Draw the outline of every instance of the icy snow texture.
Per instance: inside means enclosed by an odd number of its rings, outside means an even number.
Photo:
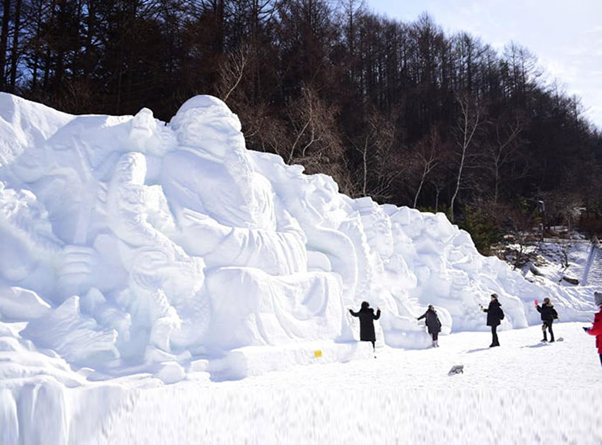
[[[287,166],[279,156],[246,150],[240,122],[221,100],[204,95],[187,100],[168,125],[153,118],[151,110],[143,109],[135,116],[71,116],[2,92],[0,102],[0,320],[23,323],[21,332],[13,334],[14,342],[28,341],[28,350],[58,355],[74,368],[90,368],[90,377],[103,378],[147,370],[168,383],[183,379],[193,357],[218,358],[237,348],[264,345],[285,345],[319,340],[341,342],[353,340],[357,326],[345,310],[366,300],[383,310],[376,335],[389,347],[424,348],[430,339],[416,319],[429,303],[437,306],[445,332],[486,329],[484,315],[477,309],[496,291],[506,313],[502,329],[525,327],[540,320],[531,302],[551,295],[563,320],[589,320],[593,307],[581,291],[530,284],[500,260],[479,256],[468,234],[449,223],[445,216],[378,204],[367,198],[354,200],[339,193],[336,182],[326,175],[305,175],[301,166]]]

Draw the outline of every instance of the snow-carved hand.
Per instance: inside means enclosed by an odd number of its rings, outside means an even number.
[[[86,291],[90,284],[91,275],[95,264],[98,261],[96,249],[90,247],[70,244],[65,246],[61,255],[58,270],[58,280],[61,291],[66,297],[76,293],[80,293]]]

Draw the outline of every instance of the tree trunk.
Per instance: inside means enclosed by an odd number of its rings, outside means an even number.
[[[458,172],[455,189],[450,202],[450,214],[451,222],[454,223],[454,209],[455,201],[459,192],[461,184],[461,180],[466,159],[467,146],[463,146],[462,151],[461,160]]]
[[[6,85],[5,78],[5,72],[6,58],[8,38],[9,30],[10,12],[11,0],[3,0],[3,11],[2,28],[0,36],[0,90],[4,90]]]
[[[84,79],[88,79],[92,69],[93,58],[92,53],[92,44],[95,27],[95,18],[96,10],[95,6],[96,2],[95,0],[88,0],[87,32],[86,34],[85,47],[84,59],[83,68],[83,75]]]
[[[14,92],[15,90],[16,77],[18,61],[19,51],[19,44],[20,22],[21,8],[22,0],[16,0],[15,14],[14,23],[14,29],[12,49],[11,71],[10,78],[10,92]]]
[[[458,143],[461,149],[461,158],[457,176],[455,189],[450,204],[450,217],[452,222],[454,222],[454,211],[455,201],[458,195],[461,185],[463,172],[467,159],[467,152],[472,142],[478,128],[481,124],[481,111],[477,104],[471,104],[472,100],[470,94],[463,94],[458,99],[461,109],[461,120],[459,124],[459,131],[461,139]]]
[[[417,201],[424,183],[426,175],[426,168],[423,172],[419,186],[414,199],[413,208],[416,208],[417,206]]]

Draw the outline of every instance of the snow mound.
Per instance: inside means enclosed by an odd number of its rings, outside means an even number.
[[[146,372],[166,383],[181,381],[201,362],[221,371],[245,347],[298,347],[305,355],[320,340],[334,349],[357,338],[357,324],[345,308],[358,306],[364,299],[383,310],[377,329],[378,341],[393,347],[422,348],[430,343],[423,326],[415,320],[430,303],[437,307],[445,332],[486,329],[484,316],[477,307],[487,303],[491,292],[497,293],[507,315],[501,329],[522,328],[539,321],[531,302],[551,295],[563,320],[589,320],[594,307],[586,298],[589,291],[531,284],[501,261],[479,255],[469,235],[450,223],[443,214],[421,213],[412,209],[378,204],[367,198],[354,200],[339,193],[337,185],[328,175],[305,175],[301,166],[287,166],[279,156],[247,151],[239,120],[220,99],[197,95],[184,104],[168,125],[154,118],[151,111],[143,108],[136,116],[71,116],[2,92],[0,102],[0,325],[5,327],[5,347],[64,361],[79,372],[72,381],[103,379]],[[31,370],[13,350],[10,359],[14,378]],[[52,363],[39,365],[39,373],[67,382],[62,373],[49,373]],[[333,357],[350,357],[343,349]]]

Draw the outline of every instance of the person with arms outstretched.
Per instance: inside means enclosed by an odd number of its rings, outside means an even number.
[[[425,318],[425,321],[428,331],[432,338],[432,347],[439,347],[438,342],[438,335],[441,330],[442,325],[440,321],[436,311],[433,305],[429,305],[427,311],[421,316],[416,319],[419,320]]]
[[[357,312],[355,312],[351,309],[349,309],[350,314],[355,317],[359,317],[360,321],[360,341],[370,341],[373,346],[373,350],[375,350],[375,337],[374,320],[378,320],[381,314],[380,308],[377,308],[376,314],[374,314],[374,310],[370,306],[368,302],[364,301],[361,305],[361,309]]]
[[[602,363],[602,292],[595,292],[594,296],[595,298],[595,303],[600,310],[597,314],[595,314],[593,323],[592,327],[584,327],[585,332],[591,335],[596,336],[596,345],[600,357],[601,365]]]

